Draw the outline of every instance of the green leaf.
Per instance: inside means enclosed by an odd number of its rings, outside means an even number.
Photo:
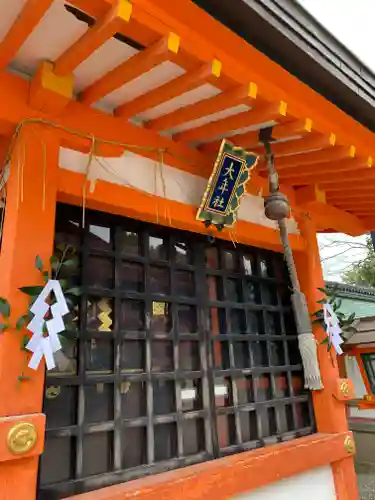
[[[327,301],[325,298],[323,299],[321,299],[316,302],[319,304],[325,304]]]
[[[26,322],[29,318],[29,313],[25,314],[19,318],[16,324],[16,330],[23,330],[21,329],[25,326]]]
[[[329,342],[328,336],[327,338],[325,338],[322,342],[321,340],[321,344],[325,344]]]
[[[29,296],[34,297],[38,296],[42,291],[44,287],[42,286],[27,286],[25,287],[21,287],[19,290]]]
[[[326,296],[328,292],[327,293],[327,289],[318,287],[317,289],[321,292],[325,294]]]
[[[0,314],[5,318],[9,318],[11,312],[11,308],[9,303],[8,300],[4,299],[5,298],[0,298]]]
[[[29,337],[26,334],[22,337],[21,342],[21,347],[24,351],[26,347],[26,345],[27,345],[29,341]]]
[[[323,315],[323,313],[322,309],[319,309],[310,315],[315,316],[319,316]]]
[[[61,287],[65,294],[65,290],[68,285],[68,280],[66,279],[60,279],[58,280],[60,283]]]
[[[45,283],[47,284],[49,280],[50,276],[49,277],[49,272],[47,271],[43,271],[43,278]]]
[[[24,326],[26,322],[27,318],[27,315],[23,315],[25,316],[20,317],[17,322],[16,325],[16,330],[21,330]]]
[[[5,323],[0,323],[0,333],[3,333],[5,329],[6,330],[8,327],[9,329],[9,324]]]
[[[50,264],[53,271],[56,271],[58,267],[60,262],[57,256],[53,255],[50,259]]]
[[[57,246],[56,244],[56,249],[62,252],[64,252],[67,246],[66,244],[58,244]]]
[[[72,258],[72,259],[65,260],[62,264],[63,266],[70,267],[75,266],[77,264],[77,260],[76,258]]]
[[[79,296],[83,293],[82,292],[81,288],[77,287],[73,287],[65,291],[65,294],[70,295]]]
[[[35,259],[35,266],[38,270],[42,272],[43,270],[43,262],[40,256],[38,254]]]

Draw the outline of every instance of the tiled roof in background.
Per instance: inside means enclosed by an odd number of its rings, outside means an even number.
[[[342,300],[341,311],[348,314],[355,312],[357,317],[362,318],[371,316],[375,316],[375,288],[364,287],[332,282],[326,282],[327,288],[332,289],[336,288],[338,297]]]

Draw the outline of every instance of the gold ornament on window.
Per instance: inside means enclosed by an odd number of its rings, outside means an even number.
[[[153,302],[152,305],[152,312],[153,316],[164,316],[165,314],[165,309],[166,305],[165,302]]]

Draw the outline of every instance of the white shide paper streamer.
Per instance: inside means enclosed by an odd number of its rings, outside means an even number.
[[[62,347],[57,333],[63,332],[65,328],[63,316],[70,313],[60,284],[58,280],[49,280],[29,311],[35,316],[26,327],[33,335],[25,348],[33,353],[28,365],[32,370],[37,370],[40,363],[44,356],[46,364],[48,370],[55,368],[54,352],[60,351]],[[53,291],[56,301],[52,306],[45,301]],[[49,310],[51,311],[52,319],[45,321],[45,316]],[[44,336],[43,331],[44,323],[48,332],[48,336]]]
[[[338,355],[344,354],[340,346],[344,342],[341,336],[342,331],[337,317],[330,304],[326,302],[323,306],[324,320],[326,327],[326,332],[329,339],[329,344],[332,344],[335,349]]]

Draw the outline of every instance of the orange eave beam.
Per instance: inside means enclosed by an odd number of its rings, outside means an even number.
[[[161,148],[165,149],[164,161],[168,165],[196,175],[208,178],[212,171],[212,159],[193,148],[159,135],[152,130],[142,129],[123,120],[94,109],[89,108],[76,101],[71,101],[59,116],[54,119],[55,123],[72,130],[78,130],[87,137],[81,137],[59,130],[61,144],[65,147],[88,153],[92,145],[91,141],[87,136],[94,136],[101,139],[116,141],[122,143],[133,144],[137,147],[146,146],[148,150],[134,149],[134,152],[156,160],[157,154],[149,151],[150,147]],[[6,120],[14,126],[24,119],[37,118],[35,119],[46,118],[41,111],[31,109],[28,104],[30,83],[15,74],[2,74],[0,81],[0,120]],[[249,192],[254,194],[267,193],[268,187],[267,180],[254,173],[249,184]],[[282,191],[289,197],[292,207],[298,211],[298,205],[295,201],[294,190],[286,188],[281,184]],[[97,155],[103,155],[112,154],[109,145],[97,144]],[[117,155],[122,152],[117,145],[116,149]]]
[[[173,139],[187,143],[208,140],[214,137],[227,134],[231,131],[259,124],[264,122],[276,120],[284,121],[287,113],[287,104],[283,102],[265,104],[252,110],[243,112],[223,119],[211,122],[196,128],[176,135]]]
[[[94,193],[87,193],[87,206],[91,208],[118,214],[168,226],[172,223],[172,227],[202,233],[211,234],[210,230],[205,228],[203,224],[196,220],[197,207],[166,199],[162,197],[152,197],[147,193],[143,193],[139,190],[102,181],[97,181]],[[280,251],[281,246],[278,230],[239,220],[236,226],[236,236],[243,243]],[[58,199],[63,202],[78,205],[82,205],[82,187],[85,177],[81,174],[60,169],[58,175]],[[301,251],[305,248],[303,238],[298,235],[290,235],[291,245],[294,250]],[[228,229],[219,234],[222,239],[231,240],[231,233]],[[156,207],[158,200],[160,205],[159,214]]]
[[[91,105],[112,92],[143,74],[146,73],[166,60],[173,60],[178,53],[180,40],[178,36],[171,32],[151,46],[133,56],[106,74],[83,91],[79,97],[81,102],[87,105]]]
[[[212,97],[184,107],[155,119],[148,122],[146,127],[156,131],[161,131],[171,129],[183,124],[193,121],[241,104],[246,104],[251,107],[257,96],[257,87],[255,83],[251,82],[247,85],[232,89]]]
[[[275,156],[278,157],[285,155],[289,155],[309,152],[313,150],[321,150],[335,146],[336,139],[334,134],[327,136],[320,134],[311,133],[308,137],[272,144],[272,150]],[[260,153],[264,151],[263,145],[253,149],[255,153]]]
[[[178,96],[197,88],[208,82],[216,86],[221,72],[221,62],[215,59],[212,63],[208,63],[194,70],[188,72],[154,89],[123,105],[116,108],[115,115],[124,118],[131,118],[146,110],[151,109]]]
[[[340,161],[326,162],[304,166],[303,170],[297,171],[294,167],[282,169],[279,173],[279,178],[288,182],[288,184],[294,184],[303,182],[310,183],[315,182],[315,179],[322,176],[327,177],[327,173],[335,175],[343,172],[345,176],[347,172],[351,172],[356,170],[361,171],[366,171],[372,167],[373,161],[371,157],[367,158],[361,158],[352,158]]]
[[[349,200],[357,200],[359,199],[370,200],[374,199],[374,195],[372,186],[369,190],[354,189],[350,191],[348,190],[344,190],[336,192],[327,192],[326,198],[329,203],[334,203],[338,201]]]
[[[354,146],[349,147],[341,146],[335,146],[328,149],[308,153],[304,153],[278,158],[275,164],[277,170],[288,168],[297,168],[303,166],[316,164],[340,160],[350,159],[355,157],[356,151]]]
[[[355,182],[359,180],[364,181],[368,181],[375,180],[375,169],[367,168],[368,169],[355,170],[347,172],[343,175],[341,175],[338,179],[335,173],[328,170],[325,175],[322,174],[314,179],[314,182],[319,184],[319,185],[324,191],[325,186],[334,185],[338,183],[343,184],[341,185]]]
[[[334,229],[340,232],[344,232],[353,236],[357,236],[365,233],[366,232],[365,228],[359,218],[354,215],[350,214],[344,210],[340,209],[328,204],[324,201],[325,193],[318,190],[315,185],[303,187],[295,190],[296,199],[296,206],[310,213],[315,222],[320,226],[326,228]]]
[[[256,82],[260,93],[267,100],[283,100],[288,102],[288,113],[301,118],[309,116],[313,120],[315,130],[322,133],[329,134],[333,131],[339,138],[339,142],[349,146],[354,143],[363,155],[372,155],[375,151],[371,144],[373,134],[323,97],[282,68],[243,39],[235,34],[211,17],[192,2],[184,1],[173,3],[168,0],[159,0],[155,3],[151,0],[133,0],[133,4],[153,14],[155,18],[161,19],[179,33],[192,51],[198,50],[202,57],[212,53],[221,60],[228,73],[238,80],[249,79]]]
[[[301,137],[309,136],[312,131],[312,122],[309,118],[301,120],[295,120],[273,126],[273,138],[277,141],[286,139],[290,137],[300,136]],[[244,148],[251,149],[256,149],[259,145],[259,131],[250,131],[250,132],[233,135],[230,139],[233,143]],[[199,149],[206,154],[216,154],[220,147],[221,141],[215,141],[200,146]],[[258,149],[263,153],[265,150]]]
[[[339,180],[335,184],[331,184],[319,183],[319,187],[323,189],[327,192],[353,191],[362,189],[364,190],[375,189],[375,181],[368,181],[367,179],[365,183],[362,180],[352,181],[350,183],[342,182]]]
[[[52,4],[54,0],[27,0],[26,3],[8,32],[0,44],[0,69],[4,69],[11,61],[21,46],[41,20]]]
[[[339,208],[346,210],[356,209],[362,207],[370,207],[375,208],[375,198],[373,199],[359,199],[355,200],[351,199],[339,200],[334,201],[334,205],[338,207]]]
[[[173,3],[168,0],[160,0],[156,3],[148,0],[132,0],[134,19],[139,19],[162,36],[167,34],[167,30],[172,30],[184,39],[184,47],[191,54],[199,54],[200,60],[208,62],[216,57],[221,61],[227,73],[240,85],[253,80],[257,85],[261,96],[267,100],[278,101],[283,100],[288,102],[288,112],[300,119],[309,116],[313,122],[315,131],[325,134],[335,133],[339,139],[339,143],[348,146],[355,144],[361,156],[375,156],[375,149],[373,145],[373,133],[347,115],[333,104],[269,59],[242,39],[209,16],[192,2],[184,0]],[[73,4],[92,15],[105,11],[115,0],[70,0]]]
[[[123,28],[124,24],[128,23],[131,17],[132,7],[131,3],[127,0],[118,0],[103,17],[102,19],[97,19],[93,27],[88,29],[86,33],[82,36],[62,54],[58,58],[54,64],[54,73],[58,76],[64,76],[72,72],[86,59],[103,44]]]

